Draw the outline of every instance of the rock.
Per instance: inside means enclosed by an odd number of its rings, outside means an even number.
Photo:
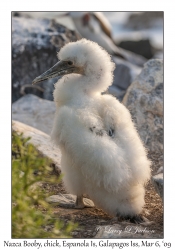
[[[47,19],[35,19],[22,16],[20,17],[12,17],[12,103],[24,95],[29,93],[34,94],[44,99],[53,100],[53,95],[54,83],[56,83],[59,78],[51,79],[48,80],[36,85],[32,85],[32,80],[53,66],[57,61],[56,52],[58,52],[62,46],[71,41],[75,41],[81,38],[76,32],[69,30],[65,27],[57,23],[56,21]],[[113,57],[114,61],[117,65],[114,75],[115,75],[114,80],[113,87],[109,89],[109,92],[121,100],[125,93],[126,89],[130,84],[135,76],[140,72],[141,68],[117,57]],[[121,48],[122,53],[131,61],[143,65],[145,59]]]
[[[59,148],[53,145],[50,140],[50,136],[41,131],[22,123],[17,121],[12,120],[12,130],[20,134],[22,133],[22,135],[25,139],[26,138],[30,137],[31,138],[29,142],[30,143],[34,145],[41,155],[42,155],[51,159],[51,160],[55,165],[56,171],[60,172],[61,166],[60,168],[61,154]]]
[[[130,110],[133,120],[135,123],[141,138],[144,143],[149,150],[153,152],[162,152],[163,148],[163,61],[160,59],[152,59],[145,64],[143,69],[139,75],[130,86],[127,91],[123,99],[123,104]]]
[[[141,71],[142,68],[132,64],[124,60],[120,59],[116,57],[113,57],[113,61],[115,62],[116,66],[115,70],[114,71],[114,81],[113,85],[118,87],[124,90],[126,90],[131,83],[135,78]]]
[[[162,59],[163,61],[164,55],[163,51],[159,51],[155,52],[155,53],[153,58],[158,59]]]
[[[150,40],[148,39],[144,39],[135,41],[129,40],[124,40],[119,43],[118,42],[118,46],[122,48],[133,52],[137,54],[141,55],[146,58],[148,59],[152,58],[154,54],[153,53],[153,49],[150,43]]]
[[[71,232],[71,235],[75,237],[76,236],[78,235],[78,232]]]
[[[127,23],[125,24],[125,28],[128,28],[136,30],[142,29],[146,29],[154,27],[163,27],[163,11],[146,11],[148,12],[143,12],[135,13],[131,14],[129,18],[128,19]]]
[[[156,58],[163,59],[156,53],[160,51],[162,55],[163,53],[163,31],[164,15],[162,11],[158,12],[150,11],[152,12],[137,12],[130,14],[128,12],[128,18],[123,25],[119,36],[116,37],[116,41],[117,45],[143,56],[147,58],[148,59]]]
[[[63,45],[71,41],[75,41],[81,38],[75,31],[72,31],[61,25],[57,23],[53,20],[45,19],[36,19],[24,17],[12,17],[12,103],[18,99],[25,93],[32,93],[37,95],[45,99],[53,100],[52,94],[53,90],[53,85],[56,81],[56,79],[52,79],[48,81],[43,82],[36,86],[31,85],[33,79],[54,65],[57,61],[56,53],[58,52]]]
[[[61,194],[61,193],[58,195],[53,195],[47,198],[46,199],[47,202],[52,204],[54,205],[58,205],[62,207],[69,207],[73,208],[75,205],[76,200],[76,196],[71,194]],[[85,207],[91,208],[89,207],[94,207],[94,203],[89,199],[85,198],[83,198],[83,203],[84,201]]]
[[[150,230],[150,229],[139,224],[137,224],[137,225],[126,222],[122,222],[119,224],[108,225],[102,226],[97,226],[96,230],[97,232],[96,236],[94,238],[113,239],[132,239],[132,238],[136,239],[141,238],[141,239],[146,238],[144,239],[159,238],[163,238],[163,233],[161,234],[156,233],[156,231],[154,230]]]
[[[53,121],[54,119],[54,115],[56,110],[54,102],[52,101],[42,99],[36,96],[31,94],[27,94],[12,104],[12,120],[16,120],[31,126],[48,134],[50,134],[52,130]]]
[[[161,172],[157,174],[153,176],[152,175],[151,181],[152,179],[153,186],[154,186],[156,191],[163,200],[163,182],[164,184],[163,179],[163,173]],[[160,171],[162,171],[161,169]]]
[[[141,71],[141,68],[126,61],[122,59],[116,58],[118,57],[113,57],[113,61],[115,62],[116,66],[115,70],[114,71],[114,78],[113,85],[109,87],[107,93],[114,95],[115,97],[121,101],[126,92],[127,89],[135,78]]]
[[[126,90],[122,90],[122,89],[114,85],[112,85],[112,87],[111,85],[105,93],[112,95],[118,99],[120,101],[122,101],[124,94],[125,96]]]
[[[128,50],[126,50],[120,47],[119,49],[122,56],[122,59],[123,57],[126,61],[139,67],[143,67],[144,63],[146,63],[147,59],[141,55],[140,55]]]

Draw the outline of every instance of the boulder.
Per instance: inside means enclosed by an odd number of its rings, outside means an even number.
[[[29,142],[35,146],[35,147],[42,156],[47,157],[51,160],[54,165],[55,170],[56,172],[60,172],[61,167],[60,166],[61,157],[61,153],[58,147],[55,146],[50,140],[50,136],[41,131],[27,125],[14,120],[12,120],[12,131],[14,131],[20,134],[22,133],[22,135],[25,139],[26,138],[30,137],[31,138]]]
[[[159,59],[152,59],[147,62],[144,66],[143,70],[141,72],[128,89],[123,99],[123,104],[130,110],[133,120],[135,123],[141,138],[146,146],[150,151],[157,152],[163,152],[163,60]]]
[[[36,19],[24,17],[12,17],[12,103],[18,99],[26,93],[32,93],[37,95],[45,99],[53,100],[52,91],[53,93],[53,85],[56,81],[56,79],[52,79],[48,81],[43,82],[36,86],[32,86],[32,80],[39,75],[54,65],[57,61],[56,53],[59,51],[62,46],[71,41],[75,41],[81,38],[74,30],[73,32],[62,25],[58,24],[55,20],[43,19]]]
[[[50,134],[51,133],[53,124],[54,116],[56,109],[55,105],[53,101],[45,100],[36,96],[31,94],[27,94],[12,104],[12,120],[16,120],[31,126],[48,134]]]

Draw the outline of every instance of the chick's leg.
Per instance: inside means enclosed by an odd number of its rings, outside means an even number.
[[[82,196],[77,196],[76,203],[75,204],[75,208],[80,209],[84,208],[85,206],[84,202],[83,201],[83,196],[81,195]]]

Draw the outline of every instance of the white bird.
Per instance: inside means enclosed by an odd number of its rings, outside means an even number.
[[[89,40],[91,40],[97,43],[105,49],[109,54],[120,57],[130,62],[139,66],[144,66],[142,65],[146,62],[145,58],[141,56],[121,48],[117,47],[114,42],[112,36],[111,26],[107,19],[103,14],[102,12],[70,12],[69,14],[73,21],[75,26],[78,31],[82,36],[83,37]]]
[[[112,83],[115,64],[111,60],[109,54],[97,44],[84,38],[76,42],[71,42],[62,47],[58,54],[59,61],[50,69],[38,77],[34,79],[33,84],[57,76],[64,75],[55,85],[55,89],[53,94],[56,105],[56,111],[51,138],[60,148],[62,153],[61,168],[64,175],[63,180],[67,190],[71,193],[78,196],[76,204],[78,208],[83,208],[83,194],[88,194],[95,204],[111,215],[124,217],[138,222],[141,218],[140,214],[144,205],[145,183],[150,179],[150,162],[147,158],[146,151],[133,123],[131,116],[127,108],[112,96],[108,95],[102,95],[101,92],[105,91]]]

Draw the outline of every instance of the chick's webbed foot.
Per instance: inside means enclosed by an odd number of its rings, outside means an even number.
[[[83,201],[83,196],[77,196],[76,202],[75,203],[75,207],[73,208],[82,209],[86,206],[85,205]]]

